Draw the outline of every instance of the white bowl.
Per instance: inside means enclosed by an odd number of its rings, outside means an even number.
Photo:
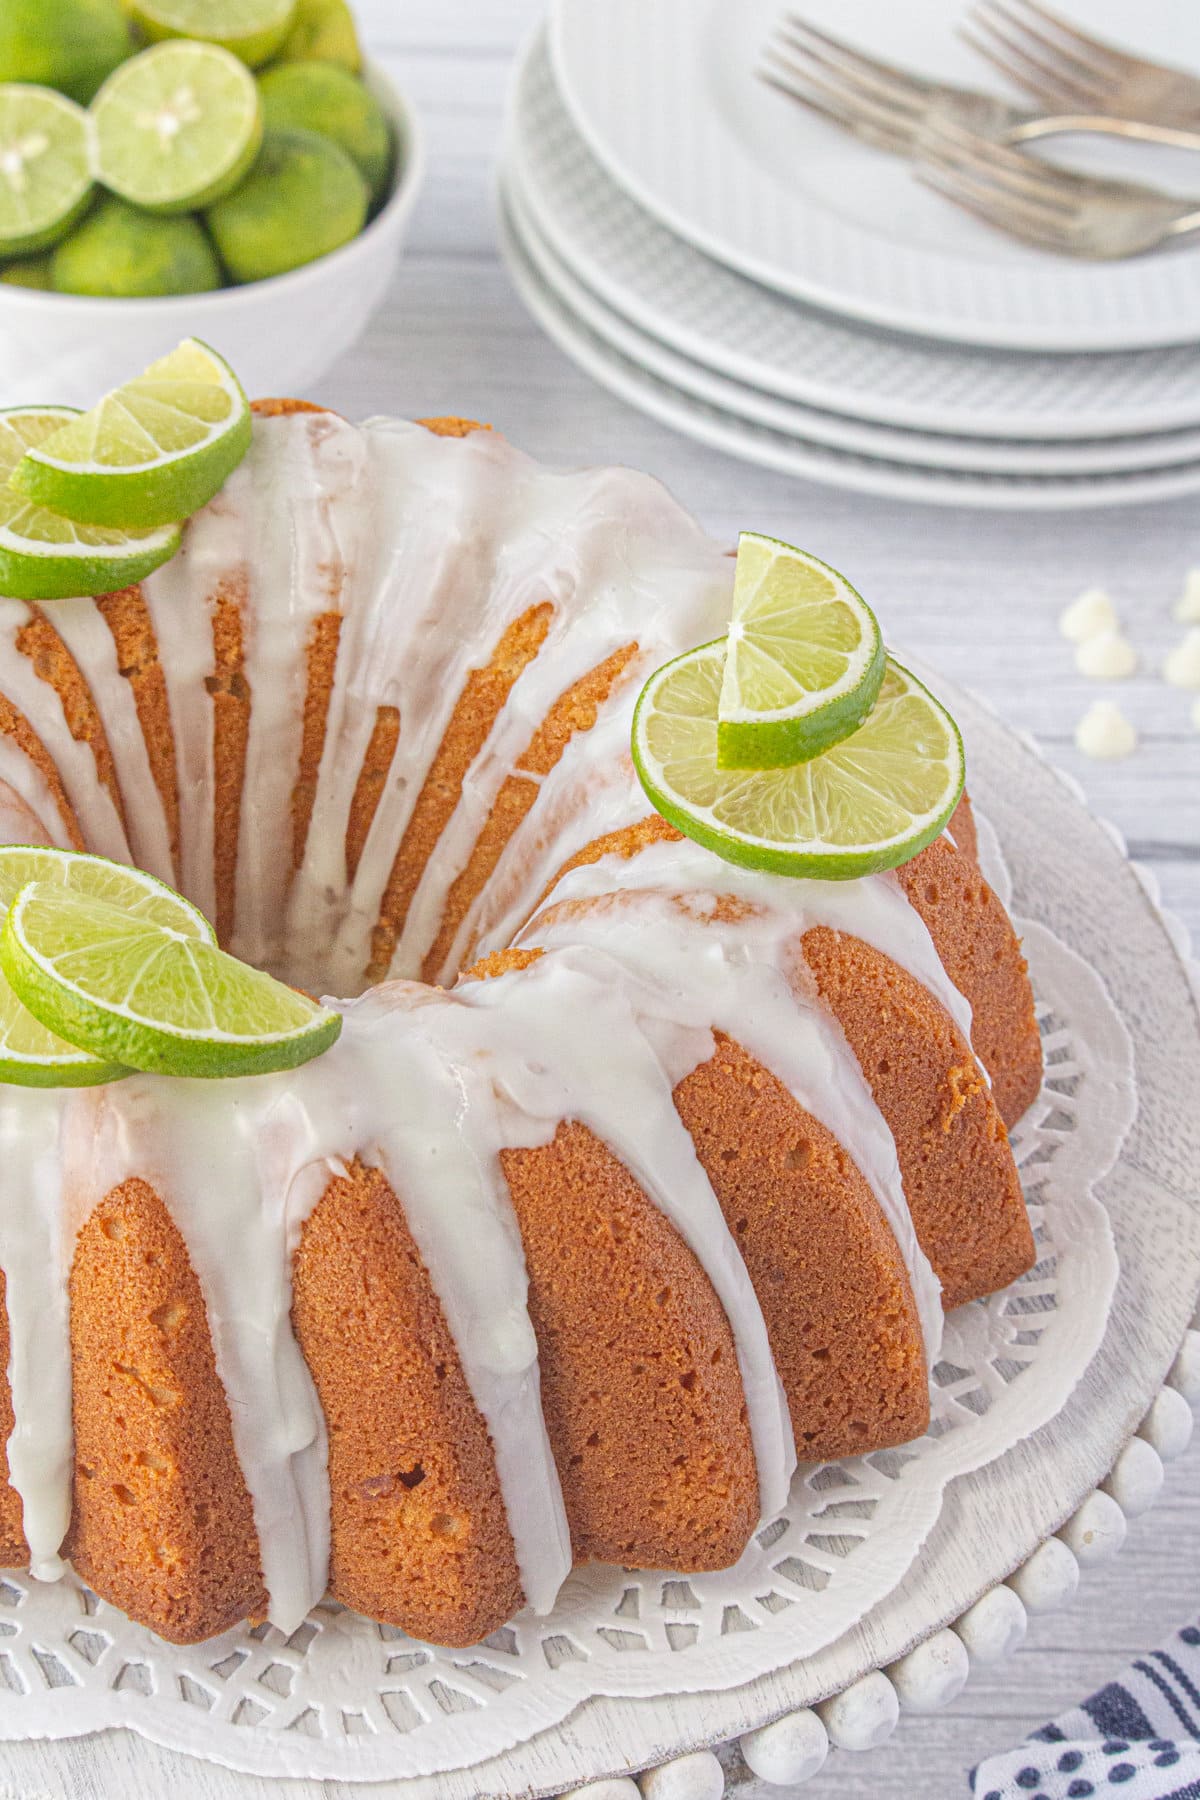
[[[326,256],[279,277],[198,295],[127,299],[61,295],[0,284],[0,407],[55,402],[84,407],[192,334],[227,358],[250,396],[300,396],[358,338],[389,285],[423,174],[423,145],[414,117],[380,67],[368,65],[365,78],[391,120],[396,142],[396,171],[392,192],[378,214],[357,238]]]

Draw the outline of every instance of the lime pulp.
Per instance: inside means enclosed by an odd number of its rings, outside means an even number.
[[[92,192],[91,133],[88,115],[71,100],[46,88],[14,83],[0,86],[0,256],[26,255],[46,248],[63,237],[86,206]]]
[[[297,0],[131,0],[134,19],[148,37],[155,40],[179,38],[204,40],[222,46],[252,68],[266,62],[279,51],[293,26]]]

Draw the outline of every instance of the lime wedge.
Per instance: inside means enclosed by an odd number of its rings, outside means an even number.
[[[879,699],[860,731],[816,758],[781,769],[724,771],[717,764],[717,723],[727,646],[723,639],[685,654],[655,673],[643,688],[634,716],[632,750],[638,775],[654,807],[676,828],[730,862],[789,875],[825,879],[847,879],[894,867],[912,858],[943,830],[964,787],[962,739],[952,718],[910,673],[889,657]]]
[[[69,99],[46,88],[14,83],[0,86],[0,257],[21,255],[44,249],[63,237],[86,206],[92,191],[91,136],[88,114]]]
[[[327,1049],[339,1034],[342,1017],[194,936],[58,885],[35,881],[21,891],[8,914],[0,944],[0,965],[20,999],[45,1026],[93,1054],[142,1071],[197,1077],[243,1076],[296,1067]]]
[[[181,543],[178,525],[166,525],[150,531],[132,531],[78,524],[25,498],[10,485],[10,479],[27,452],[38,447],[78,414],[65,407],[32,407],[0,412],[0,594],[30,600],[49,600],[113,592],[139,580],[173,556]]]
[[[743,532],[739,540],[733,605],[718,716],[718,760],[722,768],[774,768],[809,760],[856,731],[874,706],[884,677],[885,651],[875,616],[839,573],[801,550],[760,534]]]
[[[262,110],[256,83],[243,62],[229,51],[208,43],[168,42],[147,49],[115,69],[92,103],[97,177],[112,191],[145,210],[168,213],[202,208],[232,190],[252,164],[262,139]]]
[[[130,9],[135,21],[151,40],[176,38],[201,39],[223,47],[254,68],[269,60],[279,50],[291,30],[296,9],[296,0],[133,0]]]
[[[52,883],[101,898],[132,916],[154,918],[198,939],[212,941],[211,927],[190,904],[143,873],[98,858],[52,848],[0,845],[0,909],[6,911],[22,888],[30,882]],[[129,1073],[123,1065],[95,1057],[62,1039],[37,1020],[20,1001],[6,980],[0,975],[0,1082],[28,1086],[84,1086],[115,1080]]]
[[[15,490],[69,518],[106,526],[150,527],[184,519],[207,503],[245,453],[251,441],[252,423],[248,402],[230,367],[197,339],[185,339],[173,352],[29,449],[10,479]]]

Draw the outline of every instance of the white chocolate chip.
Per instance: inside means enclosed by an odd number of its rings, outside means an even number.
[[[1187,631],[1182,641],[1168,653],[1163,666],[1163,677],[1171,685],[1186,689],[1200,690],[1200,626],[1194,626]]]
[[[1137,735],[1133,726],[1113,702],[1099,701],[1091,706],[1076,727],[1075,744],[1082,754],[1097,760],[1116,760],[1130,755],[1137,746]]]
[[[1189,624],[1200,624],[1200,568],[1193,568],[1188,571],[1183,592],[1174,609],[1174,616],[1179,622]]]
[[[1064,609],[1060,616],[1059,627],[1062,636],[1075,643],[1081,643],[1103,632],[1116,631],[1119,622],[1114,604],[1106,591],[1099,588],[1091,588],[1082,593]]]
[[[1077,645],[1075,656],[1076,666],[1081,674],[1097,680],[1120,680],[1132,674],[1138,666],[1138,655],[1127,639],[1117,629],[1108,629],[1086,639]]]

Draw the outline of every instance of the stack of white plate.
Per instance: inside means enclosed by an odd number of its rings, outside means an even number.
[[[902,163],[841,134],[757,80],[754,67],[785,0],[555,0],[547,26],[529,44],[515,75],[498,181],[503,252],[525,301],[548,333],[596,379],[649,414],[726,451],[797,475],[871,492],[939,503],[1012,508],[1094,506],[1163,499],[1200,489],[1200,245],[1112,264],[1079,263],[1014,244],[920,186]],[[978,86],[981,68],[954,36],[957,0],[806,0],[805,16],[889,59]],[[1178,10],[1161,6],[1165,42],[1121,0],[1088,0],[1086,26],[1151,54],[1186,62]],[[1200,9],[1187,29],[1200,68]],[[1193,191],[1200,193],[1200,158],[1193,159]]]

